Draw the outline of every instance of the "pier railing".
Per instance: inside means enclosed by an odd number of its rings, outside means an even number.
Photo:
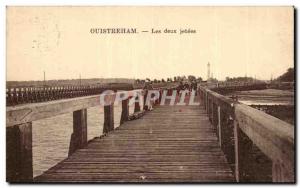
[[[35,103],[56,100],[68,98],[72,98],[86,96],[101,94],[105,90],[109,89],[113,90],[115,89],[106,85],[85,85],[71,86],[65,85],[67,86],[58,86],[24,87],[8,87],[6,90],[6,106],[13,106],[21,104],[30,103]],[[127,90],[133,90],[125,85],[124,89],[119,87],[118,85],[118,89]]]
[[[283,121],[261,111],[240,103],[201,86],[199,90],[202,103],[207,111],[209,118],[215,129],[222,149],[235,174],[236,180],[239,182],[253,182],[257,181],[264,182],[295,182],[294,171],[295,168],[294,163],[294,152],[295,148],[294,143],[294,127],[291,125]]]
[[[102,94],[106,105],[101,104],[100,95],[96,95],[65,99],[52,101],[41,103],[36,103],[20,105],[12,107],[7,107],[6,114],[6,158],[7,182],[27,182],[33,180],[32,142],[32,122],[38,120],[55,116],[67,113],[73,113],[73,132],[71,136],[69,151],[69,156],[78,149],[82,148],[87,145],[87,108],[103,105],[104,111],[104,118],[103,135],[113,130],[114,130],[114,103],[117,93],[112,93],[108,94]],[[122,110],[120,124],[128,120],[129,114],[129,98],[144,96],[145,94],[144,90],[134,90],[132,91],[120,91],[128,97],[122,99]],[[140,103],[135,100],[135,112],[141,111]],[[146,107],[145,103],[143,106]]]
[[[129,91],[135,89],[140,89],[144,87],[144,84],[137,84],[131,85],[133,84],[119,83],[121,84],[115,83],[116,84],[86,85],[71,85],[49,86],[18,86],[14,87],[8,86],[6,89],[6,106],[14,106],[22,104],[43,102],[57,100],[71,98],[86,96],[97,95],[101,94],[104,90],[113,90],[115,91],[120,90],[124,90]],[[163,88],[169,85],[177,85],[177,83],[156,83],[153,85],[157,88]]]
[[[220,145],[225,155],[235,174],[236,180],[242,182],[265,181],[282,182],[294,182],[294,129],[291,125],[280,120],[263,112],[242,104],[208,89],[200,86],[199,91],[201,102],[207,111],[210,120],[216,131]],[[32,144],[32,122],[41,119],[67,113],[73,113],[73,131],[70,142],[69,155],[78,149],[82,148],[87,145],[87,108],[95,106],[101,106],[100,95],[93,95],[74,98],[64,99],[40,103],[27,104],[7,107],[6,114],[6,155],[7,181],[12,182],[25,182],[32,181],[33,177]],[[104,110],[104,120],[103,133],[106,134],[114,129],[114,110],[113,102],[118,93],[112,93],[110,94],[105,94],[105,100],[110,105],[103,106]],[[134,96],[132,91],[124,91],[128,97],[122,100],[122,110],[120,124],[128,120],[129,112],[129,99]],[[143,96],[147,95],[147,91],[143,90],[135,90],[139,96]],[[141,110],[139,102],[135,102],[135,113]],[[174,88],[169,88],[169,96]],[[144,109],[148,109],[144,99]],[[162,88],[156,88],[162,93]],[[160,102],[160,98],[154,102],[156,103]]]

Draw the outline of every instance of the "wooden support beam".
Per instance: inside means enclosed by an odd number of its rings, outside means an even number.
[[[129,99],[124,99],[126,100],[122,100],[122,110],[120,122],[120,125],[124,123],[124,122],[128,120],[129,112],[129,104],[128,106]]]
[[[73,112],[73,132],[71,136],[69,151],[68,155],[70,156],[72,154],[78,149],[83,148],[87,143],[87,109],[81,109],[83,110],[78,110]]]
[[[103,133],[107,133],[113,130],[114,130],[114,108],[113,104],[105,106],[104,107],[104,120]]]
[[[33,172],[32,149],[32,121],[27,123],[21,124],[6,128],[6,180],[9,182],[31,182],[33,178]]]

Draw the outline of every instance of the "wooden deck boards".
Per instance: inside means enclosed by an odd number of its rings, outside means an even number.
[[[78,150],[71,156],[50,169],[40,176],[36,177],[34,181],[41,182],[226,182],[235,181],[232,172],[218,143],[216,134],[213,129],[203,108],[198,106],[159,106],[138,120],[126,122],[117,129],[100,139],[95,139],[88,144],[86,148]]]

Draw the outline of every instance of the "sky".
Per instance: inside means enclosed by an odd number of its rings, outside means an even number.
[[[251,76],[260,79],[267,79],[274,78],[282,74],[290,67],[294,66],[294,33],[293,7],[7,7],[7,50],[6,55],[7,81],[43,80],[43,71],[46,71],[46,79],[67,79],[86,78],[156,78],[160,79],[180,75],[193,75],[207,79],[207,63],[210,62],[212,72],[214,77],[221,80],[226,77]],[[90,28],[137,28],[138,34],[91,34]],[[156,30],[173,29],[194,29],[197,33],[189,34],[151,34],[151,28]],[[140,32],[146,30],[150,32]]]

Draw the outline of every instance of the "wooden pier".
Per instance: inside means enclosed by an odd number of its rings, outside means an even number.
[[[199,87],[197,99],[202,105],[159,105],[161,97],[155,101],[154,109],[145,113],[141,118],[128,122],[128,103],[131,93],[122,102],[121,126],[114,130],[113,103],[116,94],[106,94],[106,99],[112,103],[104,108],[104,123],[103,136],[87,142],[87,108],[100,105],[99,95],[88,96],[40,103],[23,105],[7,108],[7,182],[170,182],[289,182],[294,182],[294,130],[292,126],[276,118],[216,93],[204,87]],[[32,127],[31,122],[37,120],[73,111],[73,133],[70,139],[69,157],[62,161],[39,176],[32,178]],[[141,110],[139,103],[135,103],[136,112]],[[140,90],[138,95],[146,95],[144,91]],[[172,89],[168,92],[172,95]]]
[[[234,181],[234,176],[218,143],[217,137],[205,113],[204,109],[197,106],[159,106],[138,120],[125,122],[120,127],[103,138],[93,140],[84,148],[78,150],[68,158],[35,179],[35,181],[50,182],[217,182]]]

